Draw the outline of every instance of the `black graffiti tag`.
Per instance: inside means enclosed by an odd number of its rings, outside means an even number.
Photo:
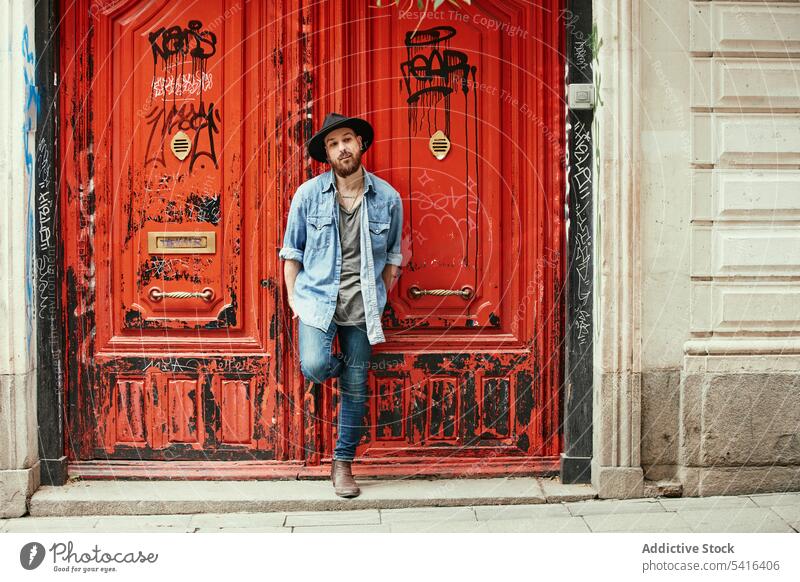
[[[166,166],[164,149],[165,143],[178,131],[184,131],[193,138],[188,171],[192,173],[195,163],[202,157],[208,158],[218,168],[215,140],[221,121],[219,110],[213,103],[206,104],[203,97],[203,82],[199,88],[199,104],[180,102],[176,96],[178,92],[173,92],[171,102],[167,98],[168,91],[163,91],[164,98],[161,104],[151,108],[146,116],[147,124],[151,126],[145,158],[145,165],[152,164]],[[164,78],[207,78],[206,69],[209,59],[217,53],[217,37],[213,32],[204,29],[201,20],[189,20],[187,26],[174,25],[167,27],[161,26],[147,34],[153,57],[153,94],[156,94],[157,68],[160,62],[163,68]],[[191,58],[191,74],[184,74],[185,63]]]
[[[450,107],[449,98],[455,89],[459,87],[466,97],[469,90],[469,80],[470,76],[474,79],[476,67],[469,65],[467,53],[440,46],[455,36],[456,32],[455,28],[448,26],[440,26],[429,29],[406,33],[405,38],[407,60],[401,63],[401,70],[408,95],[407,103],[416,109],[417,104],[421,102],[429,106],[443,97],[445,101],[445,133],[450,136]]]
[[[184,57],[188,56],[205,62],[216,53],[217,38],[214,32],[202,30],[202,22],[197,20],[190,20],[187,27],[176,26],[166,27],[161,27],[149,33],[148,37],[153,52],[154,64],[158,62],[159,58],[166,62],[175,57]]]

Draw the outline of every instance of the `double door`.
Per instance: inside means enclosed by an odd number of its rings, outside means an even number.
[[[382,321],[388,342],[374,346],[365,434],[357,455],[378,473],[412,466],[429,473],[455,471],[508,472],[553,469],[560,451],[559,404],[563,244],[563,53],[557,1],[485,3],[443,8],[424,19],[398,5],[375,7],[366,2],[327,2],[299,8],[292,2],[119,2],[105,6],[85,0],[66,7],[63,14],[61,110],[66,304],[70,446],[72,461],[244,461],[312,467],[329,460],[336,440],[337,381],[310,387],[299,373],[295,323],[287,314],[279,249],[291,197],[301,181],[327,168],[306,158],[303,146],[329,110],[365,117],[376,127],[375,143],[362,159],[368,169],[392,183],[402,196],[405,216],[402,278],[389,297]]]

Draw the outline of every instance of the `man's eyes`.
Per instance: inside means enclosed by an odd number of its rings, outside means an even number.
[[[331,141],[329,142],[328,143],[328,147],[332,147],[336,146],[339,142],[339,141]],[[348,138],[344,138],[340,141],[344,142],[349,142],[353,140],[353,138],[351,137],[346,137]]]

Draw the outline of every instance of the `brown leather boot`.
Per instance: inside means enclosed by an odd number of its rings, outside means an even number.
[[[339,496],[349,498],[359,496],[360,490],[356,483],[352,474],[351,461],[332,460],[331,474],[331,478],[335,489],[335,493]]]

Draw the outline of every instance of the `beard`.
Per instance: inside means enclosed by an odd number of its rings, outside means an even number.
[[[341,178],[345,178],[355,173],[361,167],[361,151],[359,149],[350,156],[344,159],[329,160],[335,173]]]

